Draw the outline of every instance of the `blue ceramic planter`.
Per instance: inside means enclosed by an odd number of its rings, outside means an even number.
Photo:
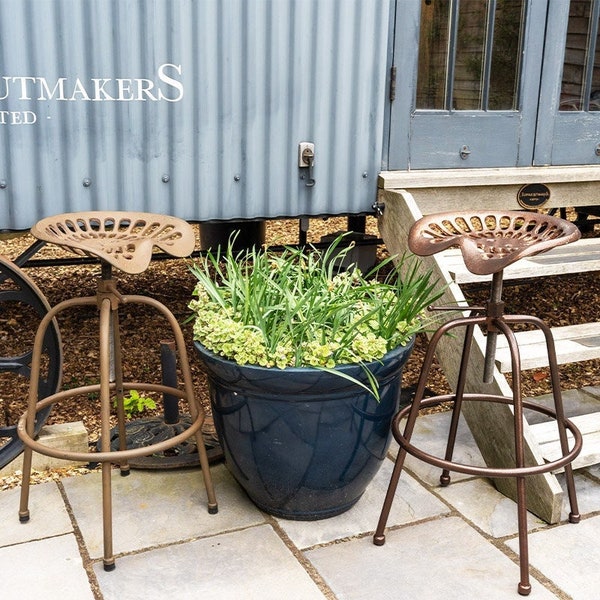
[[[369,365],[380,383],[380,402],[376,401],[366,390],[340,376],[312,368],[267,368],[238,364],[217,356],[196,342],[196,347],[208,377],[213,415],[228,467],[238,482],[257,506],[268,513],[288,519],[313,520],[334,516],[347,510],[355,504],[380,467],[390,443],[390,422],[398,407],[403,367],[412,352],[413,342],[389,352],[381,361]],[[358,365],[345,365],[337,369],[366,382],[364,370]]]

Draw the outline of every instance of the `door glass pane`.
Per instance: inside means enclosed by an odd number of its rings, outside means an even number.
[[[504,0],[497,3],[494,25],[494,32],[490,78],[488,109],[493,110],[517,110],[518,88],[523,25],[525,16],[525,0]]]
[[[488,10],[488,1],[474,0],[461,0],[460,5],[456,48],[453,99],[453,108],[459,110],[478,109],[482,108],[482,98],[485,62],[485,50],[486,18]]]
[[[598,39],[598,0],[571,0],[562,78],[560,110],[565,111],[575,111],[600,110],[600,43]]]
[[[461,110],[511,110],[517,108],[519,74],[525,0],[436,0],[422,0],[416,109]]]
[[[416,107],[424,109],[444,109],[447,71],[447,59],[448,49],[450,4],[449,0],[423,0],[421,10],[417,90],[417,96]]]

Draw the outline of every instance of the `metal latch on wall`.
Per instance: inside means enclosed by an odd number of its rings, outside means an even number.
[[[313,175],[313,171],[315,154],[315,145],[311,142],[300,142],[298,148],[298,166],[303,169],[308,169],[308,172],[305,185],[312,188],[315,184],[315,180]],[[301,177],[305,178],[303,174]]]

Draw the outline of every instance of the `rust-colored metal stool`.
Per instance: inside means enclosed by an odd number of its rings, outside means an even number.
[[[377,546],[385,543],[384,531],[407,453],[442,469],[440,480],[442,487],[450,483],[450,471],[493,478],[516,477],[520,572],[519,593],[526,596],[530,591],[527,531],[526,478],[532,475],[554,471],[564,466],[570,509],[569,520],[574,523],[580,521],[571,463],[581,450],[582,440],[580,432],[564,413],[554,342],[551,331],[543,321],[533,316],[506,315],[501,297],[504,268],[520,259],[578,239],[580,234],[576,226],[565,220],[545,215],[519,211],[484,211],[435,214],[422,218],[412,226],[409,236],[409,249],[417,255],[428,256],[453,246],[460,247],[467,268],[477,275],[492,275],[491,296],[486,306],[468,308],[470,315],[448,321],[433,334],[428,347],[412,404],[400,410],[392,420],[392,432],[400,447],[373,541]],[[502,467],[466,465],[452,460],[462,401],[476,401],[510,404],[514,411],[514,467]],[[516,324],[525,324],[540,329],[545,336],[553,390],[554,410],[522,399],[520,354],[513,329]],[[484,381],[489,383],[493,376],[496,342],[498,333],[505,335],[511,352],[513,397],[479,393],[465,393],[466,376],[474,329],[477,324],[487,329]],[[440,338],[458,327],[466,327],[465,336],[455,393],[424,399],[425,386]],[[523,408],[538,411],[557,420],[562,456],[554,461],[539,465],[525,465],[523,431]],[[452,415],[445,456],[434,456],[411,444],[412,433],[421,409],[438,405],[447,402],[452,404]],[[567,430],[573,434],[573,447],[569,449]],[[400,431],[401,423],[406,417],[404,431]]]
[[[107,572],[115,568],[112,533],[111,463],[119,464],[123,475],[129,473],[128,460],[164,451],[195,435],[203,478],[207,493],[209,513],[216,513],[218,508],[201,431],[205,416],[202,406],[195,398],[183,334],[175,317],[163,304],[150,297],[120,294],[112,274],[112,266],[130,274],[142,273],[150,263],[154,246],[173,256],[180,257],[188,256],[194,248],[194,231],[190,224],[178,218],[154,214],[129,212],[90,212],[59,215],[41,220],[31,230],[34,237],[57,245],[81,255],[98,257],[101,262],[101,272],[96,295],[65,300],[49,310],[41,322],[35,338],[32,358],[28,408],[18,423],[18,433],[25,446],[19,518],[23,523],[29,520],[28,506],[32,455],[33,451],[56,458],[87,462],[91,460],[102,463],[104,567]],[[58,314],[74,307],[96,305],[99,311],[99,383],[58,392],[38,403],[38,390],[43,343],[46,331]],[[123,378],[122,357],[119,330],[119,306],[137,304],[153,308],[167,320],[174,336],[183,380],[183,389],[166,385],[140,382],[124,383]],[[84,453],[59,450],[42,445],[34,439],[35,411],[65,399],[96,393],[100,398],[101,434],[102,445],[99,453]],[[191,418],[191,426],[175,436],[141,448],[126,449],[124,400],[124,390],[135,390],[173,395],[188,402]],[[111,451],[110,419],[111,397],[116,399],[120,442],[118,450]]]

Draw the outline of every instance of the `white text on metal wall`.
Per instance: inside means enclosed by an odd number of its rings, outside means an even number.
[[[0,102],[12,104],[10,111],[0,104],[0,125],[31,125],[37,122],[37,113],[33,110],[14,110],[14,101],[29,102],[47,102],[51,101],[66,102],[80,101],[89,102],[179,102],[183,98],[184,90],[181,65],[163,63],[156,70],[155,76],[151,78],[131,77],[59,77],[51,79],[43,76],[0,75]]]

